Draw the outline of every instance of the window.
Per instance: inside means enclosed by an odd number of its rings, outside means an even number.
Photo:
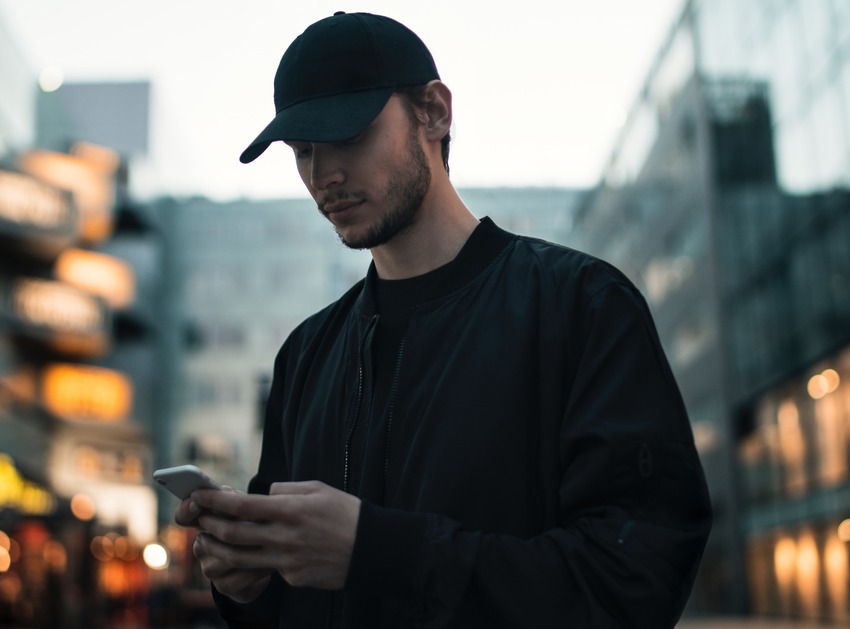
[[[242,400],[242,394],[239,382],[225,376],[217,376],[215,377],[197,377],[189,386],[189,402],[191,406],[199,407],[226,405],[230,406],[239,405]]]

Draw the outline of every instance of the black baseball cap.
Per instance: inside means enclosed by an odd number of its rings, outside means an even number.
[[[338,13],[314,23],[293,41],[282,57],[274,81],[275,117],[239,157],[242,163],[252,162],[274,141],[283,140],[320,142],[340,141],[355,136],[377,117],[396,88],[424,84],[440,78],[431,54],[419,37],[405,26],[390,18],[366,13]]]

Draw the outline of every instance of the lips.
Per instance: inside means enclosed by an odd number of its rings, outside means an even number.
[[[354,218],[358,208],[366,201],[365,196],[356,194],[338,192],[335,194],[328,195],[325,200],[318,204],[321,212],[327,219],[333,221],[337,226],[345,223]]]
[[[335,214],[352,208],[363,202],[359,199],[345,199],[347,200],[334,201],[323,205],[323,211],[327,214]]]

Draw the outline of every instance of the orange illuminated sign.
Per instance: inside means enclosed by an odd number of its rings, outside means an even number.
[[[77,213],[69,192],[49,185],[29,175],[0,169],[0,252],[14,251],[23,252],[32,257],[51,260],[61,251],[77,241]]]
[[[18,173],[0,170],[0,220],[8,221],[19,225],[30,226],[42,229],[54,229],[66,227],[74,218],[71,204],[67,193],[47,185],[31,177]]]
[[[104,161],[98,152],[96,160],[84,152],[79,155],[73,155],[44,150],[33,150],[22,155],[18,164],[21,170],[51,185],[71,192],[76,206],[79,211],[79,233],[86,243],[98,243],[110,237],[113,227],[113,211],[115,192],[114,172],[104,166]]]
[[[122,373],[104,368],[86,365],[64,364],[51,364],[43,370],[41,386],[41,395],[46,408],[56,415],[67,419],[90,420],[108,422],[115,422],[127,419],[132,406],[133,390],[131,381]]]
[[[15,332],[47,342],[62,351],[95,355],[104,352],[108,347],[109,311],[101,299],[64,283],[36,278],[22,278],[13,282],[8,291],[5,307]]]
[[[44,326],[55,330],[82,331],[103,330],[105,321],[103,310],[95,299],[69,286],[47,280],[29,278],[18,280],[13,286],[11,297],[13,312],[23,321],[36,326]]]
[[[135,276],[132,268],[124,261],[109,255],[78,249],[68,249],[61,254],[57,260],[54,272],[58,279],[104,298],[112,308],[122,308],[131,304],[135,296]]]

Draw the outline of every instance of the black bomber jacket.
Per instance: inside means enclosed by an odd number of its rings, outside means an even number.
[[[266,494],[274,481],[318,480],[347,489],[354,464],[380,466],[381,491],[363,500],[347,585],[339,593],[292,587],[277,577],[256,602],[240,606],[214,591],[218,608],[231,627],[337,627],[370,629],[380,627],[673,628],[687,600],[711,524],[709,498],[686,412],[645,302],[631,282],[611,265],[575,250],[506,232],[485,218],[457,258],[457,270],[439,296],[413,309],[396,366],[389,415],[370,428],[384,432],[381,451],[352,451],[350,436],[364,418],[363,401],[369,394],[368,360],[376,316],[373,297],[375,270],[334,303],[306,320],[288,338],[276,358],[259,469],[248,490]]]

